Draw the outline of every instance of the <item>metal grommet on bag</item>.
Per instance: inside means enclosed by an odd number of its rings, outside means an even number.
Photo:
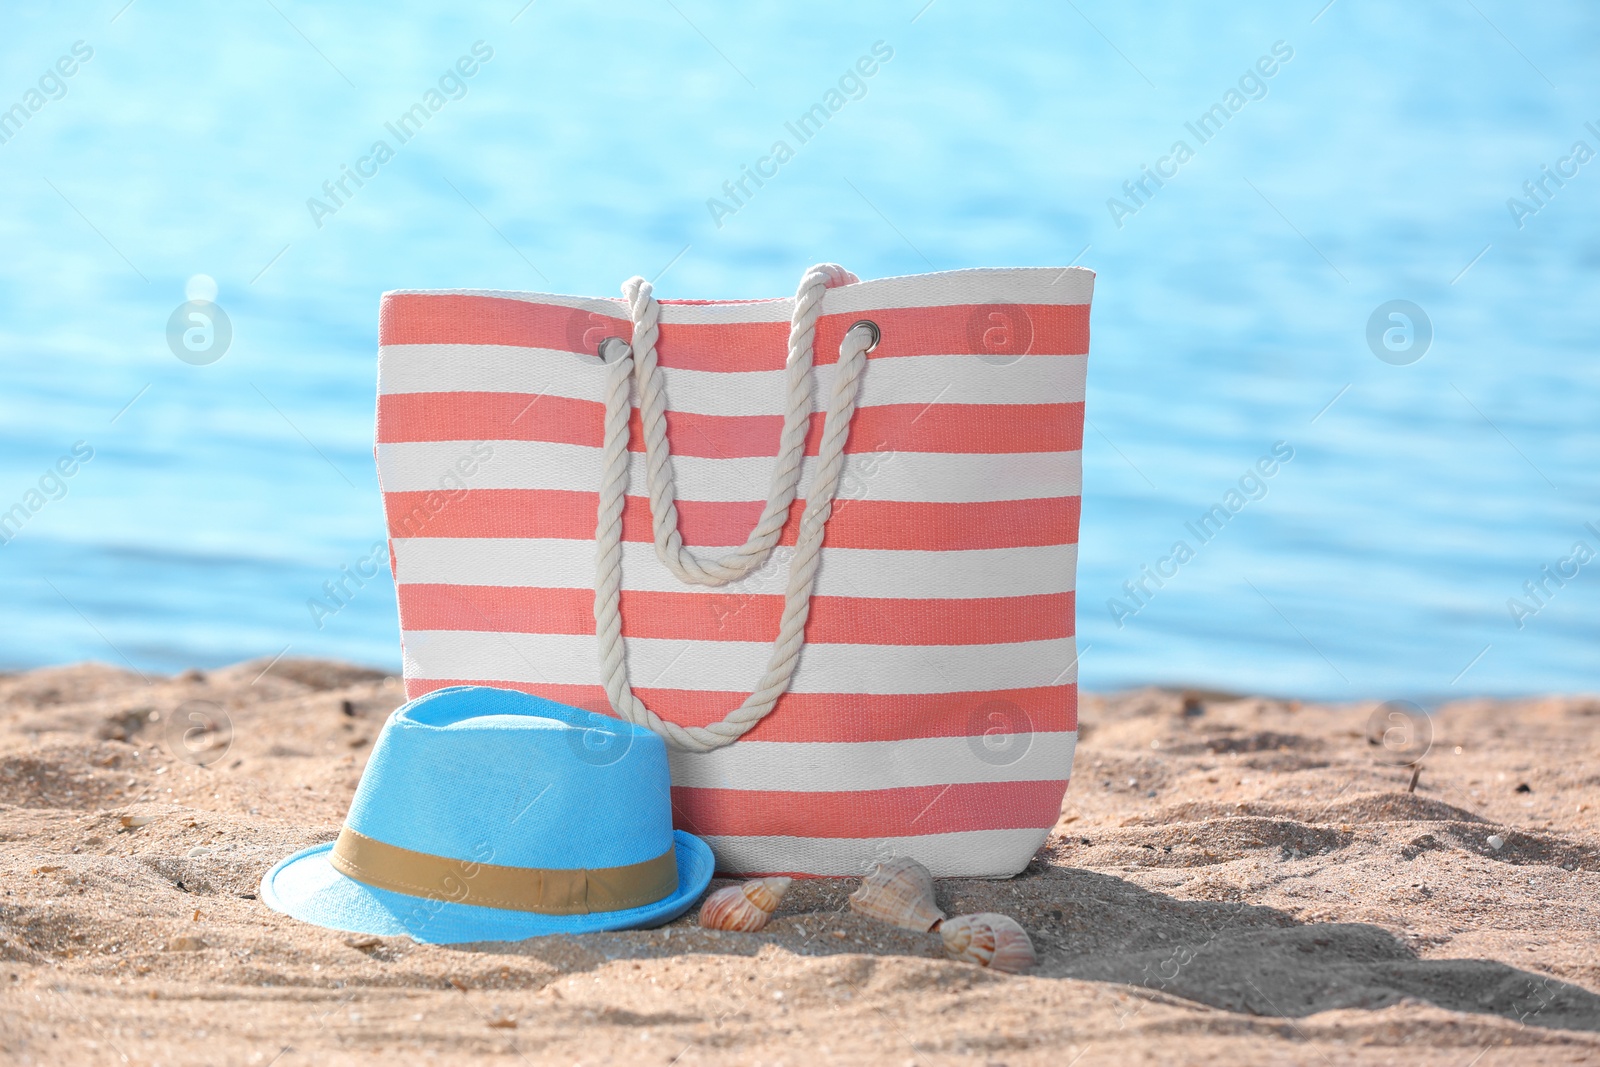
[[[873,351],[879,344],[881,340],[881,331],[879,326],[874,322],[870,320],[860,320],[850,326],[850,331],[863,327],[867,328],[870,332],[872,336],[872,342],[865,351],[869,352]]]
[[[602,364],[611,365],[631,355],[631,346],[622,338],[615,336],[603,338],[598,344],[596,353]]]

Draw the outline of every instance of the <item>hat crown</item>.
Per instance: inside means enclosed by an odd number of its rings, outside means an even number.
[[[360,834],[389,845],[470,863],[553,869],[589,869],[624,866],[654,859],[673,847],[669,774],[664,742],[648,729],[520,692],[479,687],[453,687],[436,691],[396,709],[380,731],[345,824]]]

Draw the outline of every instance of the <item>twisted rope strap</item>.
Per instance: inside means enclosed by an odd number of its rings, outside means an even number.
[[[686,548],[679,533],[674,472],[666,432],[666,400],[656,353],[660,311],[650,283],[636,276],[621,286],[634,323],[632,347],[644,439],[653,532],[658,557],[682,582],[716,587],[742,578],[760,566],[779,539],[800,480],[812,400],[814,335],[823,295],[829,287],[857,282],[857,277],[836,264],[818,264],[807,271],[798,287],[790,330],[783,430],[765,507],[745,544],[716,560],[702,559]],[[612,384],[627,381],[626,375],[613,367]],[[625,454],[628,435],[623,431],[620,445]],[[606,463],[616,462],[608,450]]]
[[[745,545],[718,560],[703,560],[685,548],[677,528],[676,492],[665,428],[665,399],[655,351],[660,311],[647,281],[635,277],[623,286],[634,320],[634,345],[613,337],[602,343],[600,355],[607,365],[605,431],[596,539],[596,617],[602,679],[613,709],[624,720],[650,728],[681,749],[705,753],[732,743],[765,717],[788,688],[798,663],[825,530],[842,471],[844,451],[868,350],[878,342],[875,329],[858,323],[844,336],[819,448],[818,463],[789,567],[784,609],[767,669],[749,697],[722,720],[705,727],[685,727],[661,719],[631,693],[620,615],[622,509],[629,478],[628,425],[631,412],[630,381],[638,385],[645,438],[647,479],[657,556],[683,581],[716,587],[738,579],[760,566],[779,536],[797,492],[810,416],[814,335],[823,292],[831,285],[857,280],[837,265],[821,265],[808,271],[800,284],[790,335],[784,428],[766,507]]]

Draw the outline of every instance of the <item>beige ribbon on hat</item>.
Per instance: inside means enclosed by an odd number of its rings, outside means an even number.
[[[385,843],[343,827],[332,851],[329,863],[341,873],[363,884],[399,893],[460,904],[559,915],[619,911],[658,902],[673,894],[680,884],[673,846],[660,856],[638,863],[605,868],[567,869],[505,866],[433,855]]]

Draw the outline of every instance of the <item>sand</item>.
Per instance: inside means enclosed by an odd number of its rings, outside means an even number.
[[[1337,706],[1152,690],[1084,697],[1082,741],[1061,822],[1025,874],[1008,881],[940,880],[938,901],[947,912],[1006,912],[1032,934],[1041,962],[1030,974],[1010,977],[943,959],[939,937],[889,929],[846,911],[847,880],[798,882],[771,924],[757,935],[700,931],[691,914],[662,930],[456,947],[423,947],[403,938],[365,939],[305,926],[270,911],[253,897],[262,873],[286,853],[335,836],[375,732],[402,695],[394,678],[338,664],[287,660],[151,679],[95,663],[0,676],[0,1063],[30,1064],[669,1063],[1109,1064],[1174,1062],[1452,1065],[1600,1063],[1600,699],[1465,700],[1439,709],[1418,782],[1367,736],[1371,705]],[[183,735],[188,713],[208,706],[226,709],[232,733]]]

